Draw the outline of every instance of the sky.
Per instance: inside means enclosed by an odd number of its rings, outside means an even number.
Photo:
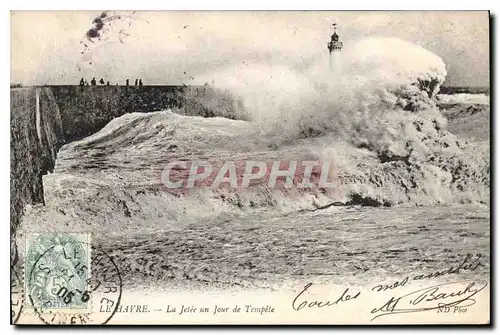
[[[193,84],[197,77],[239,65],[248,67],[255,63],[280,65],[296,70],[303,69],[319,55],[328,53],[326,45],[332,32],[332,23],[336,22],[339,27],[338,32],[347,49],[352,42],[375,36],[400,38],[434,52],[444,60],[448,74],[445,84],[449,86],[489,86],[489,12],[383,12],[286,11],[262,12],[187,12],[175,11],[141,12],[122,12],[107,11],[98,37],[87,38],[88,29],[99,27],[92,21],[103,12],[92,11],[11,11],[11,82],[26,85],[39,85],[78,84],[81,78],[104,78],[112,84],[124,84],[127,78],[141,78],[145,84]]]

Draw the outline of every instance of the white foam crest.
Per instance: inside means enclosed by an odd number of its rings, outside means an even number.
[[[486,105],[490,103],[490,97],[485,94],[476,94],[460,93],[458,94],[438,94],[437,99],[440,103],[449,104],[477,104]]]

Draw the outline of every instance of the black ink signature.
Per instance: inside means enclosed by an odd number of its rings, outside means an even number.
[[[306,300],[302,297],[314,283],[308,283],[304,288],[294,299],[292,303],[292,308],[297,311],[298,311],[305,307],[309,308],[316,307],[320,308],[325,307],[336,305],[341,302],[344,302],[358,298],[362,292],[358,292],[352,296],[348,293],[350,288],[346,288],[342,294],[338,299],[331,301],[316,301],[318,300],[310,301]]]
[[[481,254],[477,254],[475,259],[471,259],[473,255],[467,254],[465,258],[456,268],[452,267],[448,269],[441,271],[437,271],[426,275],[422,274],[414,276],[412,280],[432,279],[438,277],[450,274],[459,274],[461,270],[468,270],[472,271],[476,270],[479,266],[483,266],[480,260],[482,256]]]
[[[373,287],[372,288],[373,291],[377,291],[377,292],[389,290],[406,285],[408,282],[409,278],[407,275],[403,280],[399,281],[399,280],[389,285],[385,284],[379,284]]]
[[[467,254],[463,260],[458,266],[426,274],[420,274],[413,276],[407,276],[403,279],[390,284],[378,284],[372,287],[372,291],[380,292],[394,289],[398,287],[404,286],[410,281],[415,281],[427,279],[431,279],[452,274],[459,274],[461,270],[466,270],[475,271],[478,267],[483,266],[480,260],[482,256],[481,254],[477,254],[475,259],[472,259],[472,254]]]
[[[385,315],[401,313],[410,313],[433,310],[440,308],[458,306],[463,307],[475,305],[476,301],[473,297],[488,285],[485,281],[461,281],[436,285],[415,291],[399,297],[392,297],[387,301],[381,307],[372,309],[371,314],[381,313],[372,318],[372,320]],[[446,291],[446,286],[461,284],[466,286],[452,292]]]

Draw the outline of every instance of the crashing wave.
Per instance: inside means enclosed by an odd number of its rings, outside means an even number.
[[[214,83],[214,89],[229,93],[237,97],[246,118],[258,124],[258,136],[267,140],[270,147],[276,149],[295,144],[299,141],[314,138],[321,138],[327,147],[333,145],[364,149],[375,159],[365,166],[361,163],[347,164],[343,172],[352,185],[366,185],[362,189],[370,189],[380,197],[384,194],[393,194],[396,189],[399,196],[386,200],[391,203],[421,202],[488,201],[489,173],[488,151],[478,155],[478,149],[447,131],[447,120],[436,106],[436,96],[446,77],[446,66],[440,57],[416,45],[394,38],[368,38],[356,43],[342,55],[342,73],[333,74],[327,70],[324,59],[305,71],[299,72],[276,65],[264,66],[259,64],[242,69],[235,67],[206,77],[206,81]],[[353,151],[345,160],[358,162],[359,151]],[[379,184],[389,184],[388,188]]]
[[[458,138],[447,130],[447,120],[436,106],[435,96],[446,75],[445,65],[439,57],[420,47],[395,39],[366,39],[345,50],[341,75],[332,76],[320,64],[300,71],[277,65],[252,64],[240,71],[237,67],[207,76],[204,80],[210,83],[204,92],[193,91],[185,109],[164,112],[128,114],[114,120],[98,133],[81,141],[69,144],[60,151],[54,174],[44,177],[47,203],[55,208],[52,214],[68,222],[106,220],[125,224],[130,221],[153,222],[159,219],[163,222],[186,221],[227,215],[246,215],[264,210],[291,212],[299,210],[314,210],[336,205],[386,206],[401,205],[428,205],[476,202],[489,203],[489,148]],[[162,168],[171,160],[205,160],[219,163],[225,161],[302,159],[311,157],[320,161],[333,161],[339,186],[332,192],[319,188],[300,190],[296,188],[270,188],[262,184],[242,190],[200,187],[180,194],[167,190],[161,181]]]

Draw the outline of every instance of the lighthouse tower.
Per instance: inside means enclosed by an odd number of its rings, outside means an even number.
[[[327,45],[329,52],[329,65],[330,71],[339,70],[340,63],[340,53],[343,47],[343,42],[339,40],[339,36],[336,31],[337,27],[337,23],[333,23],[334,32],[331,36],[331,40],[327,43]]]

